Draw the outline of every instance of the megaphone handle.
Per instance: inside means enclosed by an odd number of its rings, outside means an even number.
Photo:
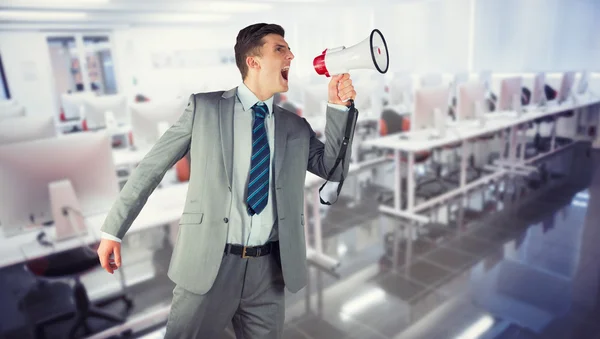
[[[338,184],[336,200],[332,203],[324,201],[321,196],[321,191],[329,181],[341,161],[343,169],[345,166],[345,157],[347,149],[358,115],[358,111],[355,107],[353,98],[348,100],[351,102],[348,113],[346,126],[345,133],[340,150],[339,154],[334,165],[329,172],[328,176],[325,183],[320,187],[319,192],[319,196],[321,204],[327,205],[331,205],[337,201],[345,178],[344,179],[343,170],[340,181]]]

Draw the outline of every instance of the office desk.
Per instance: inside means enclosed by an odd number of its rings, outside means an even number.
[[[520,167],[525,168],[525,163],[522,158],[519,165],[516,157],[516,151],[518,144],[524,143],[524,138],[517,138],[517,131],[519,126],[534,120],[558,114],[568,110],[574,110],[600,103],[598,99],[586,97],[579,97],[576,103],[569,101],[560,105],[551,103],[544,109],[531,110],[520,115],[515,112],[493,112],[485,115],[485,124],[481,125],[479,121],[465,121],[448,124],[444,137],[432,137],[436,130],[430,129],[394,134],[379,138],[364,141],[362,146],[394,151],[395,170],[394,197],[394,207],[380,206],[381,211],[411,220],[423,223],[429,222],[427,218],[415,213],[419,212],[479,185],[484,184]],[[415,188],[414,167],[415,153],[462,142],[465,153],[467,142],[481,136],[510,128],[511,132],[509,141],[510,149],[508,162],[512,170],[500,169],[490,175],[466,184],[467,156],[462,156],[459,187],[438,197],[429,200],[415,207]],[[402,171],[401,164],[401,156],[403,152],[408,154],[407,159],[407,206],[405,210],[401,210],[401,177]],[[557,152],[554,148],[554,133],[552,134],[551,150],[547,154]],[[525,152],[520,152],[523,158]]]
[[[144,158],[146,154],[150,151],[151,147],[140,147],[142,148],[130,149],[132,148],[113,149],[113,158],[116,168],[125,167],[134,167]]]
[[[89,233],[84,237],[65,240],[54,243],[53,247],[42,246],[37,242],[36,237],[39,232],[30,231],[22,234],[6,238],[3,234],[0,234],[0,268],[24,262],[36,258],[82,246],[83,243],[90,244],[100,240],[100,229],[106,217],[106,213],[90,216],[85,218]],[[187,183],[182,183],[155,190],[129,229],[128,234],[169,223],[178,220],[182,214],[188,187]],[[54,227],[47,227],[42,229],[48,236],[48,240],[53,239]]]

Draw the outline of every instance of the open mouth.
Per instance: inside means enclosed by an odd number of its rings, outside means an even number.
[[[287,81],[288,79],[289,70],[289,66],[284,67],[281,71],[281,74],[284,80]]]

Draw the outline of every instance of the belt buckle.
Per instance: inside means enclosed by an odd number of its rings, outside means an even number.
[[[247,246],[243,246],[242,254],[242,258],[250,258],[247,255],[246,250],[247,252]]]

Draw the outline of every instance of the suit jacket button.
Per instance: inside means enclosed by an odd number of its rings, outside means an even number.
[[[224,222],[227,223],[228,223],[228,218],[224,218]]]

